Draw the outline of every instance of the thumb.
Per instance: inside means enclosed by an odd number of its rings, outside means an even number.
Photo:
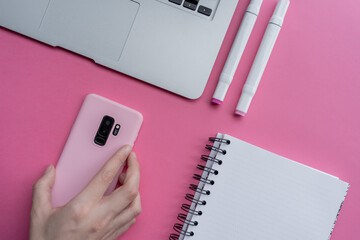
[[[122,186],[123,185],[126,178],[126,174],[127,173],[123,172],[119,175],[119,182]]]
[[[51,210],[52,206],[51,201],[51,191],[55,181],[55,170],[53,166],[54,165],[49,165],[39,180],[34,184],[33,189],[33,208],[39,210],[41,209],[47,211]]]

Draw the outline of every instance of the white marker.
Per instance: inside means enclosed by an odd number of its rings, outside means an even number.
[[[225,97],[227,91],[232,81],[244,50],[249,38],[255,23],[260,10],[261,5],[264,0],[251,0],[251,1],[245,13],[243,18],[238,32],[224,67],[222,72],[220,76],[219,82],[216,89],[212,99],[212,103],[221,104]]]
[[[276,41],[282,25],[286,13],[289,5],[290,4],[289,0],[279,0],[279,1],[271,18],[258,51],[251,69],[248,76],[245,84],[242,90],[242,93],[240,99],[236,108],[235,114],[242,116],[246,114],[250,105],[252,99],[256,91],[270,56]]]

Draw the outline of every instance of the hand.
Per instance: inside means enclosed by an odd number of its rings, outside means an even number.
[[[66,239],[87,240],[98,239],[105,240],[116,239],[126,231],[135,223],[135,217],[139,215],[141,211],[140,195],[138,191],[140,175],[139,165],[135,155],[130,146],[124,146],[109,159],[102,168],[81,193],[80,193],[66,205],[58,208],[54,208],[51,203],[51,190],[55,180],[55,169],[51,164],[41,178],[34,184],[33,191],[33,201],[31,213],[30,234],[30,240],[49,240]],[[103,195],[126,159],[128,167],[126,174],[121,174],[119,180],[122,185],[111,194],[107,196]]]

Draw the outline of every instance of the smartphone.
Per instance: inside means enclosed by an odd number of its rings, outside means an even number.
[[[52,193],[52,200],[53,206],[63,206],[84,189],[84,188],[102,167],[107,160],[120,148],[126,144],[133,145],[136,139],[142,123],[143,119],[142,115],[138,112],[115,102],[94,94],[88,94],[85,99],[71,131],[62,153],[56,167],[56,178]],[[117,176],[106,191],[105,195],[110,194],[115,188],[118,180],[118,176],[124,168],[122,166]]]

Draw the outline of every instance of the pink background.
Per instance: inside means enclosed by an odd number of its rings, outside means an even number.
[[[209,136],[214,136],[218,131],[229,134],[289,158],[337,176],[352,184],[332,236],[332,240],[359,239],[360,233],[360,147],[360,54],[359,1],[347,0],[310,0],[292,1],[281,33],[247,117],[241,118],[232,115],[245,79],[250,68],[268,21],[276,4],[276,0],[265,0],[253,33],[243,56],[234,81],[222,106],[213,106],[210,101],[223,65],[249,0],[240,1],[204,94],[199,100],[191,101],[97,65],[89,60],[66,51],[48,46],[4,29],[0,29],[0,124],[1,128],[0,149],[1,202],[0,207],[0,239],[26,239],[28,232],[32,185],[42,173],[48,164],[56,164],[70,130],[84,98],[89,93],[96,93],[138,110],[144,115],[144,123],[136,144],[135,149],[141,164],[141,188],[143,211],[136,223],[122,239],[132,240],[145,239],[167,239],[170,234],[193,174],[200,155],[206,153],[203,147]]]

